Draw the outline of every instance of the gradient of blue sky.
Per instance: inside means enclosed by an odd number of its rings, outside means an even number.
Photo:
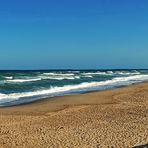
[[[148,68],[148,0],[4,0],[0,2],[0,69],[39,69],[62,68]]]

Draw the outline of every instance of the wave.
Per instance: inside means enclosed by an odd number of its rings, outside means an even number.
[[[125,71],[109,71],[103,72],[97,71],[99,72],[85,72],[81,74],[84,75],[137,75],[142,74],[140,72],[136,71],[127,72]]]
[[[108,74],[114,74],[113,71],[107,71]]]
[[[59,94],[63,93],[63,95],[67,93],[78,92],[92,90],[100,90],[107,87],[110,88],[119,86],[126,85],[138,82],[142,82],[143,81],[148,80],[148,75],[135,75],[137,76],[122,77],[112,78],[114,79],[104,81],[96,82],[85,82],[75,85],[67,85],[60,87],[51,87],[48,89],[35,91],[31,92],[17,93],[4,94],[0,94],[0,98],[1,102],[7,102],[8,100],[11,101],[17,100],[21,98],[34,97],[51,96],[49,95],[55,96]]]
[[[129,72],[121,71],[116,71],[115,74],[124,75],[135,75],[142,74],[140,72],[136,71]]]
[[[129,72],[127,71],[105,71],[107,72],[103,71],[89,72],[83,72],[78,74],[70,72],[68,73],[59,73],[51,72],[45,73],[41,73],[35,77],[36,76],[32,77],[27,77],[23,76],[22,78],[17,78],[16,76],[15,80],[13,76],[5,76],[4,79],[2,79],[1,83],[21,83],[34,82],[44,80],[59,80],[57,81],[66,80],[73,80],[83,78],[92,78],[93,81],[93,77],[98,75],[102,76],[101,75],[111,76],[126,75],[124,76],[140,75],[140,72],[139,72],[135,70]]]
[[[9,83],[7,82],[12,83],[20,83],[31,82],[45,80],[72,80],[81,78],[78,76],[66,76],[68,77],[64,76],[66,77],[54,76],[40,76],[40,77],[29,79],[30,78],[26,79],[11,79],[3,81],[7,83]]]
[[[88,75],[82,77],[88,78],[92,78],[94,76]]]
[[[12,82],[17,83],[30,82],[43,80],[41,78],[37,78],[35,79],[16,79],[10,80],[6,80],[6,82]]]
[[[70,73],[66,73],[68,74],[63,73],[65,74],[61,73],[43,73],[43,75],[47,75],[58,76],[74,76],[76,74]]]
[[[59,80],[70,80],[79,79],[80,77],[75,75],[74,73],[66,73],[68,74],[64,73],[44,73],[39,76],[39,77],[43,79]]]
[[[82,75],[110,75],[112,73],[102,72],[86,72],[82,73]]]
[[[78,76],[61,76],[63,77],[59,76],[40,76],[40,78],[44,80],[49,80],[47,79],[52,80],[69,80],[80,79],[80,77]]]
[[[70,72],[75,73],[80,73],[80,71],[68,71],[70,74]]]
[[[9,80],[13,79],[13,76],[5,76],[5,79],[11,79]]]

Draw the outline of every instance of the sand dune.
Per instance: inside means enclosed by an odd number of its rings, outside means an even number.
[[[46,99],[29,104],[11,107],[0,108],[0,147],[7,148],[11,148],[15,147],[22,148],[48,148],[103,148],[128,148],[141,145],[144,145],[148,143],[148,83],[141,84],[135,85],[128,87],[105,91],[89,93],[80,95],[60,97]]]

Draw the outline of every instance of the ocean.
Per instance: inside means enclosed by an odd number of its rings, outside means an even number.
[[[48,97],[61,96],[65,95],[78,94],[92,91],[109,89],[126,86],[131,84],[143,82],[148,80],[148,70],[37,70],[33,71],[0,71],[0,106],[10,105],[14,105],[18,104],[27,103],[40,99],[42,99]]]

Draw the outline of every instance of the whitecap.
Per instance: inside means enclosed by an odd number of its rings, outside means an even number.
[[[31,82],[36,81],[40,81],[42,79],[40,78],[37,78],[33,79],[18,79],[6,80],[6,82],[17,83]]]
[[[13,79],[13,76],[5,76],[5,79],[11,79],[9,80]]]

